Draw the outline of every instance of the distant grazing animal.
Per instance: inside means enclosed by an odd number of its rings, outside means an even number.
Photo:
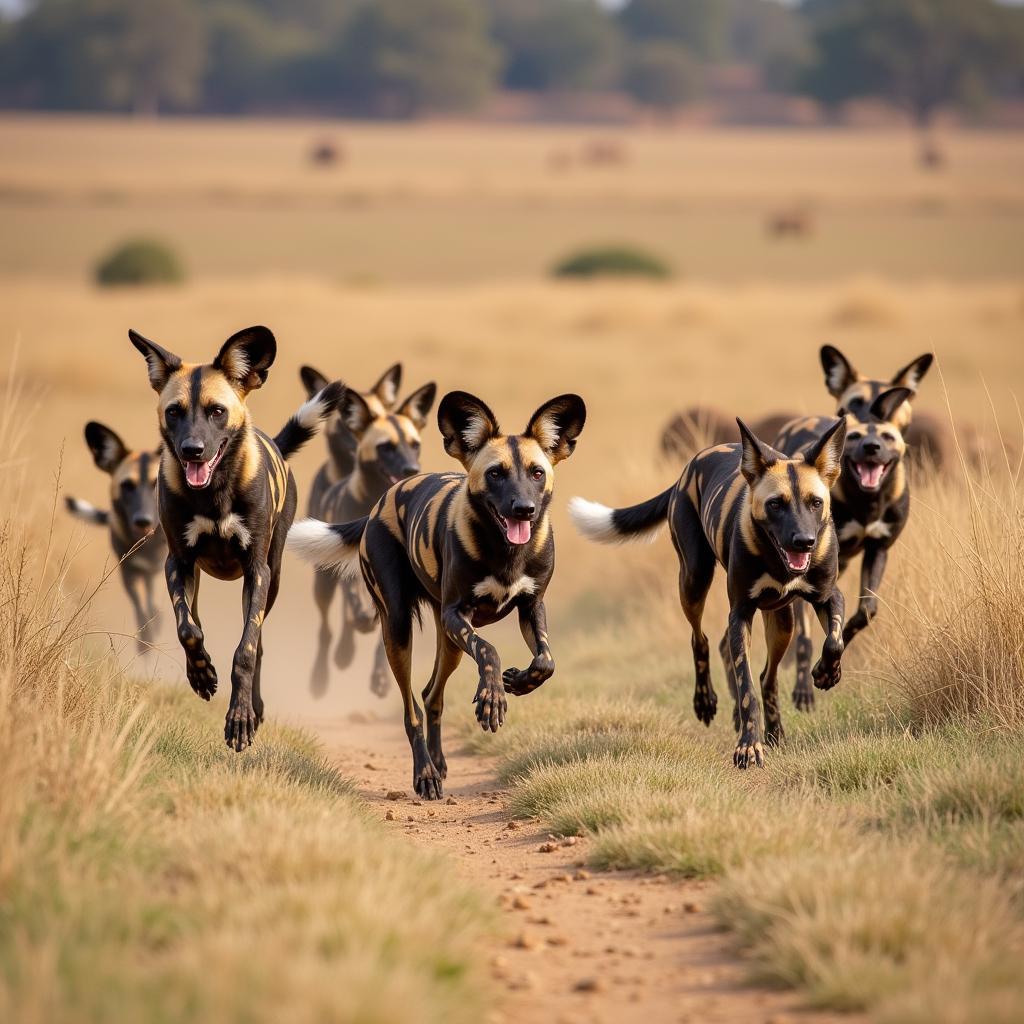
[[[712,407],[692,406],[673,417],[663,430],[660,442],[662,455],[670,461],[684,462],[703,449],[714,445],[738,442],[740,437],[735,419]],[[751,421],[750,429],[758,437],[773,436],[798,414],[790,412],[769,414]]]
[[[863,553],[858,609],[845,624],[842,638],[845,646],[877,615],[878,595],[890,549],[905,527],[909,515],[910,493],[904,461],[906,446],[894,418],[913,395],[909,388],[899,387],[880,392],[864,413],[846,415],[846,439],[839,478],[831,489],[832,515],[839,543],[839,570],[840,576],[854,557]],[[831,418],[812,417],[795,420],[784,428],[774,442],[774,448],[793,458],[814,447],[834,422]],[[800,605],[796,617],[796,684],[792,698],[799,709],[810,709],[815,702],[809,676],[811,645],[805,605]]]
[[[776,211],[768,219],[766,229],[769,236],[780,239],[785,237],[800,238],[808,237],[814,232],[815,222],[813,213],[809,210],[804,208],[795,207]]]
[[[717,561],[726,569],[730,610],[727,630],[720,647],[734,704],[734,724],[739,734],[733,760],[736,767],[764,766],[764,744],[777,745],[784,739],[777,694],[777,670],[795,629],[792,602],[800,596],[813,605],[826,635],[820,659],[813,669],[814,685],[827,690],[840,682],[844,601],[838,586],[838,543],[830,512],[830,491],[840,473],[846,429],[845,419],[835,420],[810,448],[792,459],[763,443],[738,419],[742,442],[717,445],[694,456],[677,483],[645,503],[617,510],[575,497],[570,503],[570,513],[581,534],[601,543],[618,543],[651,534],[667,519],[680,564],[680,600],[691,629],[695,671],[694,709],[698,719],[709,725],[717,710],[717,698],[710,677],[708,640],[702,629],[703,610]],[[763,614],[768,654],[761,680],[766,728],[763,724],[749,666],[751,626],[756,610]]]
[[[378,412],[376,403],[349,389],[339,407],[339,417],[357,440],[354,470],[319,496],[310,514],[331,522],[348,522],[367,515],[389,487],[420,472],[420,430],[425,426],[436,395],[436,384],[431,382],[416,390],[393,412]],[[365,597],[365,591],[355,579],[347,577],[340,580],[343,597],[343,623],[335,657],[337,668],[347,668],[354,656],[354,632],[369,633],[376,629],[376,612]],[[332,637],[326,614],[339,580],[334,572],[317,569],[314,595],[321,614],[318,648],[311,679],[313,693],[322,694],[327,686],[327,651]],[[378,645],[371,677],[371,690],[379,696],[386,696],[390,682],[385,651],[381,641]]]
[[[549,516],[556,464],[572,455],[587,414],[581,397],[562,394],[538,408],[521,434],[504,436],[492,411],[480,400],[462,391],[447,393],[437,412],[446,451],[461,462],[467,472],[428,474],[397,483],[388,490],[367,516],[336,526],[308,519],[293,526],[288,543],[303,557],[322,566],[358,566],[377,606],[388,660],[403,696],[406,730],[413,756],[413,788],[424,799],[440,799],[447,770],[440,737],[445,685],[465,652],[475,660],[480,679],[474,700],[478,722],[484,730],[496,731],[502,725],[507,707],[505,694],[525,695],[543,684],[554,672],[543,599],[554,568],[554,542]],[[413,622],[425,602],[434,613],[437,645],[433,673],[423,693],[427,723],[413,695],[410,681]],[[502,668],[496,650],[475,630],[503,618],[514,609],[533,660],[526,669]]]
[[[296,510],[296,486],[286,459],[312,438],[343,396],[344,386],[336,381],[305,403],[274,439],[255,428],[245,402],[249,394],[263,385],[276,355],[276,341],[270,329],[256,325],[228,338],[211,364],[191,364],[132,330],[128,335],[146,359],[150,383],[158,396],[158,422],[163,443],[159,473],[159,516],[169,548],[165,569],[179,640],[185,652],[187,678],[196,694],[208,701],[217,689],[217,673],[205,648],[197,604],[201,571],[221,580],[243,579],[243,632],[233,658],[230,702],[225,725],[225,742],[237,752],[251,744],[265,711],[260,689],[263,622],[277,598],[284,541]]]
[[[114,431],[100,423],[92,421],[86,424],[84,435],[96,466],[110,476],[110,511],[99,509],[89,503],[69,496],[65,498],[67,508],[72,515],[91,524],[109,527],[112,548],[118,560],[121,579],[134,611],[138,634],[138,650],[143,653],[151,647],[157,632],[158,616],[153,599],[153,581],[167,553],[161,529],[157,524],[156,487],[159,452],[131,451]]]

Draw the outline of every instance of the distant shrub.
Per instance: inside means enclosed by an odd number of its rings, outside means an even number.
[[[601,276],[641,277],[664,279],[671,276],[671,268],[657,256],[639,249],[623,246],[607,246],[583,249],[570,255],[554,266],[553,273],[555,277],[580,277],[587,278]]]
[[[183,280],[184,274],[180,263],[174,251],[160,241],[139,239],[127,242],[117,247],[100,262],[96,269],[96,282],[103,286],[166,284],[178,283]]]

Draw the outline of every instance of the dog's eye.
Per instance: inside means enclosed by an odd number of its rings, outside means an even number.
[[[853,430],[855,431],[849,431],[847,435],[847,440],[858,440],[863,437],[863,433],[859,431]]]
[[[208,414],[211,419],[220,421],[219,420],[223,419],[226,414],[226,410],[223,406],[213,405],[208,408]]]
[[[489,480],[496,481],[501,479],[503,475],[501,468],[496,466],[492,466],[486,471],[486,475]]]
[[[165,417],[169,423],[178,419],[182,412],[180,405],[170,405],[165,412]]]
[[[822,497],[814,496],[809,499],[809,505],[812,509],[816,510],[820,510],[823,506],[824,503]]]
[[[783,503],[781,499],[777,498],[771,498],[766,503],[766,507],[769,512],[776,513],[782,509]]]
[[[540,481],[544,479],[546,475],[544,469],[538,466],[535,466],[530,469],[530,474],[533,480]]]
[[[896,440],[895,436],[891,432],[883,431],[880,436],[887,442],[891,443]]]

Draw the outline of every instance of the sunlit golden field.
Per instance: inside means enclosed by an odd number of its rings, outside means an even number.
[[[942,138],[950,163],[938,174],[919,170],[912,137],[899,133],[634,131],[446,126],[391,127],[259,122],[134,123],[117,119],[4,118],[0,129],[0,388],[13,377],[26,392],[13,425],[30,424],[23,445],[1,456],[20,520],[45,539],[56,495],[70,493],[105,506],[106,485],[80,437],[85,421],[99,418],[135,446],[156,444],[154,401],[129,326],[190,359],[208,359],[236,328],[263,322],[276,332],[280,351],[265,388],[249,400],[257,424],[273,434],[304,397],[297,370],[305,362],[364,389],[394,360],[405,364],[404,392],[428,380],[480,394],[509,429],[520,429],[537,404],[562,391],[580,392],[590,413],[574,457],[558,467],[554,514],[559,563],[548,599],[557,675],[538,695],[512,701],[505,731],[477,746],[500,753],[517,812],[539,814],[544,827],[594,835],[593,862],[724,879],[719,913],[753,951],[761,974],[804,990],[820,1007],[868,1009],[880,1020],[1015,1021],[1023,998],[1007,953],[1021,948],[1020,809],[1012,734],[1020,727],[1019,568],[1019,397],[1024,391],[1024,138],[967,131]],[[673,410],[700,402],[737,416],[831,411],[816,351],[829,341],[869,375],[888,375],[925,350],[938,356],[915,405],[1009,442],[1006,463],[915,487],[910,527],[890,558],[879,619],[848,654],[842,690],[820,697],[816,716],[799,716],[782,700],[790,745],[753,779],[726,768],[732,744],[718,659],[719,717],[710,731],[692,723],[690,640],[674,594],[677,566],[667,539],[629,549],[596,548],[573,535],[564,507],[573,493],[618,505],[649,498],[679,474],[657,457],[659,432]],[[367,692],[369,647],[319,702],[307,692],[315,629],[309,568],[287,559],[280,600],[267,622],[263,684],[270,715],[318,727],[355,708],[398,709]],[[551,282],[546,268],[575,245],[608,240],[646,245],[670,259],[678,275],[662,284]],[[91,265],[111,244],[137,234],[163,236],[180,251],[190,279],[175,288],[100,290],[91,283]],[[159,652],[134,662],[128,602],[112,578],[88,610],[90,653],[112,646],[130,674],[155,674],[183,688],[180,654],[166,615]],[[106,532],[73,523],[57,503],[52,544],[75,552],[62,587],[71,596],[91,588],[111,559]],[[204,625],[215,662],[228,665],[240,622],[238,586],[204,582]],[[551,153],[578,154],[592,138],[613,138],[626,156],[622,165],[551,167]],[[765,219],[794,204],[814,211],[814,234],[802,240],[769,240]],[[314,170],[304,159],[312,142],[327,135],[346,150],[342,167]],[[450,687],[453,720],[469,723],[472,670],[464,665]],[[293,460],[301,502],[322,455],[317,441]],[[424,433],[423,468],[452,468],[432,424]],[[505,622],[491,631],[508,665],[523,646],[516,627]],[[717,641],[726,618],[720,580],[709,603],[707,632]],[[944,1006],[932,993],[932,965],[952,986]],[[433,653],[429,631],[415,652],[422,675]],[[755,879],[763,855],[782,884]],[[839,911],[814,898],[819,877]]]

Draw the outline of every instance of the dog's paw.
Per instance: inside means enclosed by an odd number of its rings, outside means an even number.
[[[253,742],[259,723],[259,719],[250,700],[244,698],[240,698],[230,704],[225,721],[225,741],[228,747],[239,753]]]
[[[389,672],[386,666],[377,663],[372,670],[370,680],[370,689],[373,694],[380,698],[386,698],[390,692],[391,686],[391,680]]]
[[[842,648],[836,652],[826,648],[822,653],[821,657],[812,670],[812,674],[814,685],[817,689],[827,690],[832,688],[840,682],[842,673],[841,664]]]
[[[428,759],[425,764],[421,765],[418,769],[414,768],[413,787],[417,795],[425,800],[440,800],[443,795],[443,778],[439,769]]]
[[[741,736],[733,756],[734,765],[742,770],[754,766],[764,768],[764,756],[763,745],[753,734],[748,732]]]
[[[808,712],[813,710],[815,705],[815,696],[809,678],[805,677],[798,680],[792,694],[792,700],[795,707],[798,711],[804,711]]]
[[[218,683],[217,672],[204,648],[200,647],[197,652],[189,654],[186,660],[186,673],[189,684],[195,693],[204,700],[209,701],[216,692]]]
[[[472,702],[476,705],[476,717],[484,731],[497,732],[498,728],[503,725],[507,706],[504,688],[493,684],[488,678],[482,678]]]
[[[693,703],[695,714],[698,720],[709,727],[715,717],[717,710],[717,696],[715,692],[710,686],[698,684],[694,694]]]

